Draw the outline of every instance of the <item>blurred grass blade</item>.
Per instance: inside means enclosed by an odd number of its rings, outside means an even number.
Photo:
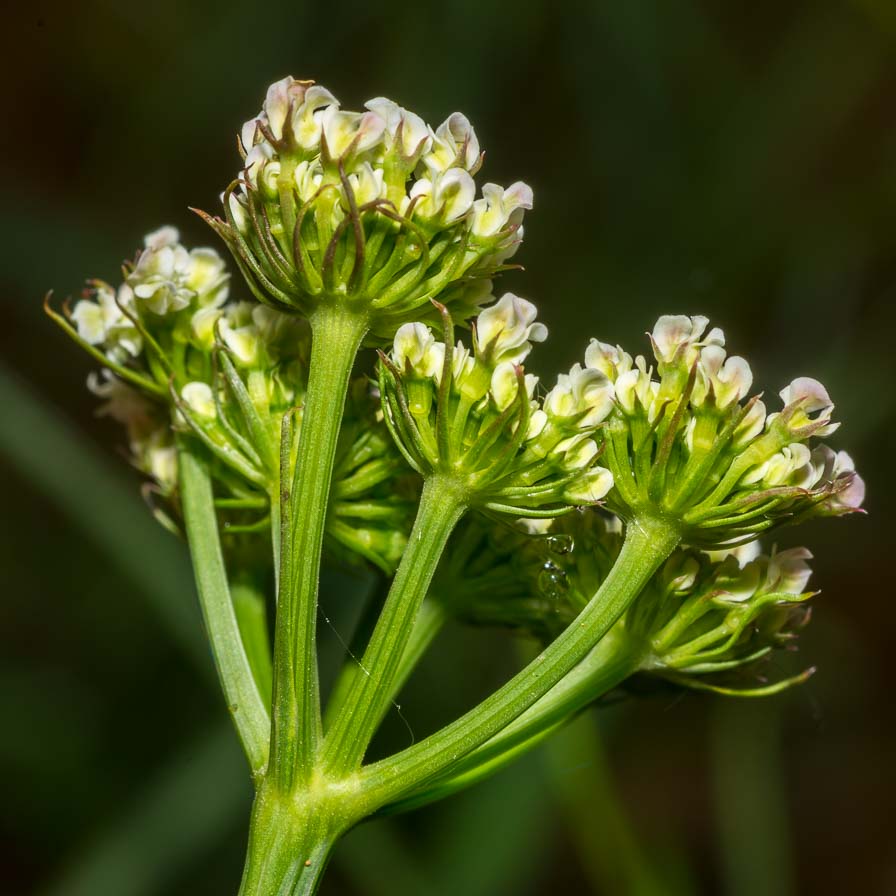
[[[656,852],[642,847],[616,791],[594,712],[584,713],[549,740],[546,753],[556,795],[567,819],[567,827],[580,861],[583,872],[596,893],[605,893],[617,896],[684,896],[691,888],[677,881],[662,879],[656,861]]]
[[[47,896],[155,896],[178,891],[174,888],[179,874],[205,858],[239,822],[240,813],[248,813],[251,793],[238,745],[229,726],[221,726],[195,744],[187,745],[172,764],[152,780],[133,806],[110,825],[107,833],[46,891]]]
[[[367,823],[350,832],[337,847],[334,862],[341,876],[351,882],[355,891],[366,896],[394,896],[398,894],[420,894],[425,893],[429,896],[448,896],[447,891],[438,885],[430,866],[419,858],[419,850],[411,851],[404,846],[402,838],[392,828],[394,821],[387,819]]]
[[[447,804],[443,810],[445,821],[435,830],[434,841],[437,846],[426,864],[430,874],[441,882],[440,892],[447,896],[508,896],[534,892],[541,870],[549,867],[556,826],[549,808],[545,779],[537,755],[529,754],[495,777]]]
[[[0,452],[32,485],[59,508],[110,560],[152,607],[176,641],[205,673],[213,673],[193,592],[192,577],[185,548],[159,526],[140,499],[136,486],[115,470],[114,460],[101,457],[58,413],[30,391],[28,387],[4,367],[0,368]]]
[[[785,785],[780,760],[780,717],[783,709],[779,700],[758,701],[718,700],[712,726],[712,751],[717,828],[721,842],[724,886],[723,891],[726,896],[789,896],[795,891]]]

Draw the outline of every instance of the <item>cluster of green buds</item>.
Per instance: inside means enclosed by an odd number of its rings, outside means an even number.
[[[123,267],[123,281],[116,287],[98,280],[89,281],[83,297],[63,315],[47,307],[54,320],[104,367],[102,374],[90,374],[89,387],[104,401],[98,412],[125,424],[132,462],[153,480],[152,491],[162,496],[167,506],[156,511],[171,524],[177,515],[178,468],[175,441],[177,432],[190,432],[203,442],[214,459],[214,476],[220,487],[219,505],[227,514],[224,524],[229,533],[269,531],[271,505],[276,502],[284,450],[291,469],[294,464],[308,370],[310,333],[307,321],[253,301],[228,301],[230,279],[223,259],[213,249],[185,249],[175,228],[166,227],[146,236],[143,250]],[[337,460],[337,479],[328,533],[331,547],[363,556],[388,571],[394,569],[405,542],[413,502],[394,488],[402,464],[381,421],[375,392],[363,378],[353,383]]]
[[[442,305],[443,341],[436,340],[431,329],[421,322],[405,324],[396,333],[391,358],[381,353],[380,380],[386,421],[409,464],[425,477],[440,474],[462,484],[467,506],[516,516],[551,517],[566,512],[571,506],[600,502],[612,485],[612,475],[599,464],[598,430],[612,407],[613,385],[601,374],[575,366],[569,375],[562,375],[542,402],[535,395],[538,378],[525,372],[522,365],[534,342],[546,338],[546,328],[535,320],[537,308],[529,302],[509,293],[479,314],[472,326],[472,350],[454,339],[451,317]]]
[[[627,522],[643,515],[676,521],[685,543],[711,548],[747,542],[766,530],[813,515],[837,515],[858,509],[865,491],[848,454],[812,442],[833,433],[839,425],[832,422],[833,404],[819,381],[800,377],[780,392],[783,409],[769,414],[758,396],[748,398],[753,374],[744,358],[726,356],[724,335],[718,327],[706,333],[706,317],[664,316],[659,319],[651,335],[656,370],[641,355],[634,359],[621,348],[593,340],[586,354],[586,366],[607,376],[615,386],[615,409],[605,429],[606,462],[616,482],[607,505]]]
[[[434,130],[416,114],[381,96],[366,102],[364,112],[344,111],[332,93],[321,85],[288,77],[270,85],[260,114],[243,125],[240,140],[245,169],[223,194],[224,218],[206,217],[230,248],[253,293],[262,302],[309,315],[322,304],[341,302],[367,317],[372,335],[389,341],[400,323],[420,317],[435,296],[450,306],[457,319],[469,318],[490,296],[492,275],[503,268],[521,242],[523,213],[532,206],[532,190],[519,181],[506,189],[486,183],[477,199],[474,177],[483,160],[477,137],[467,117],[456,112]]]
[[[751,675],[754,679],[764,671],[762,665],[776,649],[793,649],[799,631],[808,620],[809,551],[802,547],[762,554],[758,541],[729,551],[709,552],[683,547],[673,553],[613,629],[607,640],[611,649],[636,657],[632,671],[698,689],[749,696],[773,692],[803,681],[813,670],[757,686],[737,682]],[[470,625],[504,627],[548,645],[572,624],[609,574],[624,543],[621,520],[596,509],[585,508],[538,526],[494,528],[472,517],[448,552],[434,586],[435,594],[453,616]]]

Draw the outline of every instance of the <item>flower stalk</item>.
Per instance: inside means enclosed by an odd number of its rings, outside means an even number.
[[[311,318],[312,334],[310,373],[304,406],[294,477],[289,489],[281,487],[281,530],[279,590],[274,640],[271,751],[271,769],[282,790],[290,791],[295,781],[309,781],[322,728],[317,665],[316,628],[320,563],[336,447],[352,367],[367,326],[364,318],[338,306],[322,306]]]
[[[184,515],[200,602],[219,677],[229,709],[247,757],[254,778],[260,778],[267,764],[270,718],[245,650],[231,596],[219,540],[208,462],[195,440],[184,438],[179,441],[179,465]]]
[[[402,664],[420,608],[448,539],[457,523],[466,510],[464,491],[458,482],[434,475],[424,485],[417,517],[409,539],[409,543],[367,647],[360,662],[362,674],[356,675],[339,708],[323,749],[322,761],[327,773],[338,777],[350,774],[358,767],[384,713],[392,701]]]

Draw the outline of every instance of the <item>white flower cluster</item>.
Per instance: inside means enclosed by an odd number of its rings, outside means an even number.
[[[228,224],[208,218],[233,251],[258,299],[310,312],[321,299],[346,296],[364,301],[390,322],[383,328],[391,339],[398,325],[433,298],[454,302],[468,316],[491,295],[481,291],[468,310],[476,279],[488,280],[519,247],[524,212],[532,207],[532,190],[520,181],[507,188],[485,183],[478,198],[474,176],[483,161],[478,139],[467,117],[455,112],[434,130],[416,114],[381,96],[367,102],[365,112],[344,111],[332,93],[320,85],[287,77],[270,86],[260,114],[243,125],[240,140],[245,159],[242,176],[223,196]]]
[[[833,404],[823,386],[812,378],[798,378],[780,392],[783,409],[770,414],[758,396],[746,401],[754,379],[747,360],[726,354],[724,333],[718,328],[707,330],[709,322],[706,317],[662,316],[650,335],[656,368],[642,356],[632,357],[620,347],[592,340],[586,354],[586,369],[607,378],[613,385],[616,408],[617,464],[629,464],[628,451],[641,451],[644,460],[630,460],[634,476],[628,494],[621,496],[621,509],[646,501],[658,503],[662,510],[683,513],[699,506],[702,521],[720,528],[725,517],[719,506],[737,514],[732,505],[735,496],[750,497],[750,510],[756,510],[755,501],[765,500],[771,512],[775,497],[823,496],[824,511],[842,512],[860,507],[865,489],[848,454],[806,442],[832,434],[840,424],[832,422]],[[636,429],[644,435],[626,446],[627,433]]]
[[[760,688],[726,688],[719,682],[717,675],[753,665],[776,648],[791,643],[809,615],[803,604],[814,595],[805,590],[812,572],[807,562],[813,557],[805,547],[763,554],[756,549],[746,556],[731,555],[717,560],[682,551],[692,562],[695,573],[685,588],[666,598],[654,612],[643,613],[635,606],[631,615],[654,619],[648,639],[651,646],[651,656],[647,663],[649,671],[670,677],[680,684],[728,693],[764,693],[782,689],[805,679],[807,673]],[[647,605],[658,598],[648,592],[639,600]]]
[[[88,345],[99,347],[113,362],[122,363],[141,354],[144,348],[143,328],[153,330],[169,325],[160,318],[167,318],[171,326],[184,326],[183,321],[175,315],[189,309],[189,327],[198,335],[210,336],[214,322],[227,298],[229,290],[229,277],[224,260],[215,250],[208,248],[187,249],[179,242],[179,233],[175,228],[166,226],[147,235],[144,240],[144,248],[133,263],[126,267],[125,281],[116,288],[100,281],[91,281],[92,296],[77,302],[70,315],[79,335]]]
[[[419,116],[382,96],[366,102],[364,112],[344,111],[333,94],[322,86],[288,77],[270,85],[260,114],[243,125],[240,139],[245,153],[245,175],[247,182],[274,199],[284,187],[294,190],[303,204],[315,199],[325,187],[339,191],[343,209],[351,203],[345,194],[350,190],[357,206],[386,200],[399,214],[436,227],[451,225],[469,215],[471,236],[487,239],[502,233],[516,236],[508,251],[512,250],[521,237],[522,212],[532,207],[532,192],[523,182],[504,189],[494,184],[485,184],[478,200],[473,176],[481,164],[482,156],[474,129],[464,114],[454,113],[434,130]],[[247,221],[245,191],[232,194],[239,220]]]
[[[531,502],[533,507],[561,500],[568,505],[594,503],[602,499],[612,485],[612,475],[595,464],[600,450],[594,434],[613,407],[613,386],[605,376],[577,365],[566,375],[561,375],[542,403],[534,396],[539,379],[521,368],[534,343],[545,340],[548,330],[536,320],[537,310],[532,303],[508,293],[496,303],[482,311],[473,324],[473,351],[458,340],[456,347],[435,338],[430,328],[421,323],[404,324],[395,335],[391,359],[393,368],[401,380],[408,408],[427,458],[414,465],[431,469],[461,469],[470,457],[480,463],[487,457],[503,457],[500,478],[508,476],[508,469],[526,469],[527,485],[517,481],[511,489],[515,507]],[[447,414],[454,419],[449,425],[448,457],[441,456],[438,435],[440,417]],[[538,481],[559,470],[564,477],[562,490]],[[517,460],[514,465],[503,463],[508,442],[516,445]],[[475,447],[484,434],[491,440],[488,451]],[[499,439],[496,427],[504,427]]]

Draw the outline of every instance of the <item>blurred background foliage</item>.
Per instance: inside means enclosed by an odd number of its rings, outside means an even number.
[[[583,718],[551,744],[477,789],[411,816],[367,824],[344,841],[324,894],[764,894],[896,892],[892,592],[894,397],[896,314],[896,6],[889,0],[506,2],[285,2],[38,0],[3,9],[4,174],[0,210],[0,481],[2,488],[0,639],[0,827],[3,894],[146,896],[235,892],[243,853],[249,785],[210,674],[184,548],[149,519],[109,421],[97,420],[83,382],[91,364],[40,313],[43,292],[75,293],[86,276],[112,277],[150,228],[173,222],[193,245],[213,241],[187,204],[210,209],[238,166],[234,133],[259,106],[266,84],[288,73],[325,82],[350,108],[383,93],[437,122],[457,107],[470,114],[488,154],[485,173],[499,183],[525,178],[537,194],[519,259],[528,268],[500,284],[538,302],[553,338],[533,359],[547,376],[581,356],[587,335],[637,348],[659,312],[707,313],[757,369],[759,387],[773,392],[795,375],[812,373],[829,385],[845,424],[837,442],[852,452],[869,484],[868,518],[801,529],[816,556],[817,614],[801,643],[801,660],[821,669],[806,687],[772,700],[750,704],[688,694],[622,700]],[[520,655],[501,634],[450,631],[402,700],[403,713],[418,737],[509,673]],[[346,638],[363,581],[332,578],[332,625]],[[330,664],[343,654],[338,637],[323,627]],[[408,730],[394,718],[386,735],[402,747]]]

